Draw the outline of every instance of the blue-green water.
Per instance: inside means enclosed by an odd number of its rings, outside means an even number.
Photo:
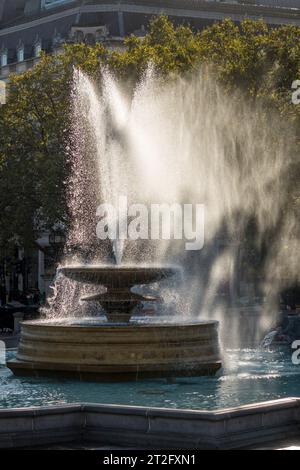
[[[103,384],[99,383],[85,383],[67,380],[24,378],[16,377],[4,366],[0,366],[0,408],[23,407],[42,405],[52,405],[81,402],[134,405],[175,408],[206,409],[218,409],[291,396],[300,396],[300,365],[292,365],[290,351],[264,351],[253,349],[239,349],[235,350],[227,350],[225,355],[226,359],[224,369],[218,377],[182,378],[172,385],[163,380],[149,380],[134,382]]]

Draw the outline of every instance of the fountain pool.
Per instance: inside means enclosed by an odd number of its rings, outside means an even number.
[[[14,376],[6,365],[0,368],[0,408],[28,407],[83,402],[201,410],[220,409],[298,395],[300,369],[291,363],[291,351],[264,351],[246,347],[232,349],[237,339],[244,346],[239,327],[231,330],[219,356],[216,325],[228,330],[227,302],[223,297],[224,288],[235,299],[238,278],[248,280],[240,264],[241,244],[252,220],[257,224],[257,241],[267,240],[279,220],[281,228],[280,238],[291,232],[291,224],[282,220],[282,202],[285,198],[286,145],[274,139],[274,131],[266,126],[262,109],[253,110],[237,96],[227,99],[217,86],[200,74],[189,80],[182,80],[164,87],[150,72],[131,96],[123,96],[123,87],[105,71],[101,91],[81,72],[76,72],[74,82],[74,112],[70,154],[71,168],[67,194],[70,223],[61,272],[56,277],[45,321],[61,320],[61,326],[51,328],[45,324],[24,323],[18,355],[9,354],[8,364],[19,376]],[[186,251],[184,238],[148,239],[145,234],[138,239],[97,239],[98,205],[109,202],[114,208],[124,196],[132,207],[149,207],[154,203],[205,205],[205,244],[201,253]],[[133,309],[146,300],[144,294],[130,289],[164,279],[159,268],[152,279],[153,267],[157,264],[162,267],[178,265],[184,274],[179,282],[158,291],[174,316],[174,325],[162,325],[150,322],[144,326],[130,324]],[[263,271],[259,293],[268,307],[254,317],[256,341],[276,320],[272,307],[280,286],[279,253],[275,242]],[[113,383],[95,383],[95,376],[87,383],[70,379],[70,368],[81,376],[96,366],[102,378],[108,367],[112,367],[105,378],[115,379]],[[109,339],[106,325],[83,326],[82,319],[86,316],[93,316],[94,301],[100,305],[98,315],[105,314],[109,324],[114,325]],[[50,366],[51,372],[60,369],[68,374],[49,378],[35,377]],[[252,315],[242,317],[237,311],[236,320],[246,330]],[[200,376],[208,372],[207,361],[217,375],[213,377]],[[80,325],[68,325],[70,316],[79,318]],[[115,375],[116,369],[129,380],[123,383]],[[114,213],[108,219],[108,227],[117,223]],[[119,217],[118,226],[126,225],[128,217]],[[117,265],[107,268],[114,256]],[[24,377],[24,366],[33,376]],[[139,374],[144,366],[145,377]],[[222,359],[223,371],[218,370]],[[123,268],[122,263],[134,268]],[[158,368],[161,375],[154,374]]]
[[[15,377],[5,365],[0,366],[0,408],[14,408],[63,404],[81,402],[131,405],[153,407],[211,410],[299,395],[300,367],[292,364],[290,350],[267,351],[249,348],[247,349],[227,349],[224,353],[224,370],[216,377],[198,377],[177,379],[175,383],[168,383],[162,379],[109,383],[83,382],[60,379],[53,379],[26,377]],[[8,352],[8,359],[12,359],[16,352]]]

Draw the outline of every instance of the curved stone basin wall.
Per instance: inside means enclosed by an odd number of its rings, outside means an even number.
[[[147,377],[166,377],[208,375],[214,374],[221,366],[219,352],[217,322],[211,322],[180,324],[139,324],[90,326],[58,325],[39,322],[23,322],[20,343],[17,358],[7,364],[16,375],[61,375],[86,379],[107,381],[116,380],[129,380]]]

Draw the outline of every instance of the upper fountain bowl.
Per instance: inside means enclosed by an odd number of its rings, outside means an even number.
[[[136,285],[147,284],[160,281],[173,275],[180,270],[179,268],[168,266],[114,266],[92,265],[79,265],[77,266],[68,266],[61,268],[61,272],[66,276],[71,279],[79,282],[97,285],[102,285],[108,288],[125,288],[132,287]]]

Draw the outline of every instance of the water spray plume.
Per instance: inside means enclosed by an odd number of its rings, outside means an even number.
[[[282,278],[282,262],[289,267],[289,278],[296,278],[299,270],[299,243],[294,241],[294,249],[283,253],[281,239],[289,240],[291,231],[297,224],[296,219],[285,211],[288,185],[286,176],[292,163],[291,143],[284,137],[283,123],[270,112],[269,116],[259,104],[247,102],[241,94],[226,94],[207,71],[195,73],[192,78],[175,80],[163,84],[150,67],[132,94],[126,94],[116,79],[107,71],[103,71],[101,89],[80,71],[74,73],[71,173],[69,184],[69,210],[72,223],[67,244],[70,248],[80,246],[90,254],[88,262],[110,262],[113,254],[117,263],[175,263],[184,267],[186,275],[178,288],[178,295],[184,302],[177,301],[177,314],[182,316],[217,317],[226,323],[225,308],[219,295],[221,286],[227,283],[233,295],[237,278],[244,277],[240,261],[244,255],[246,234],[249,226],[255,227],[252,233],[252,245],[258,249],[269,239],[268,252],[256,283],[261,294],[273,299],[277,295]],[[134,242],[99,243],[96,236],[96,206],[102,202],[109,202],[116,205],[120,196],[126,196],[129,203],[142,203],[148,205],[155,203],[205,204],[205,245],[202,251],[189,253],[184,248],[184,241],[164,240],[152,241],[138,240]],[[258,333],[270,323],[269,312],[265,309],[257,328]],[[80,261],[79,254],[74,260]]]

